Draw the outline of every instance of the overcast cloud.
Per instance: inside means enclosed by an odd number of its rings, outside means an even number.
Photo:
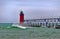
[[[45,18],[49,18],[56,17],[54,18],[60,17],[60,0],[0,0],[0,23],[5,23],[3,22],[7,23],[5,22],[10,23],[15,23],[19,22],[19,14],[21,10],[23,11],[25,15],[25,19],[38,19]]]

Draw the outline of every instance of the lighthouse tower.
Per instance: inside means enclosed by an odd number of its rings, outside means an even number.
[[[22,10],[20,13],[20,21],[19,21],[21,25],[24,23],[24,14]]]

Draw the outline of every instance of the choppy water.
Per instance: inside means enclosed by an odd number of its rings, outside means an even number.
[[[60,39],[60,29],[47,28],[38,27],[36,28],[37,27],[33,28],[25,29],[13,28],[11,26],[11,24],[0,24],[0,39]],[[11,27],[11,28],[7,28],[8,26]]]

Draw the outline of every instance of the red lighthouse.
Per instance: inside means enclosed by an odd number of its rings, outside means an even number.
[[[24,22],[24,15],[22,10],[20,13],[20,24],[23,24]]]

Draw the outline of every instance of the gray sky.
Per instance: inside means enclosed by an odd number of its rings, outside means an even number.
[[[60,0],[0,0],[0,23],[9,22],[7,23],[11,22],[15,23],[19,22],[19,13],[22,9],[25,15],[25,19],[36,19],[47,18],[56,17],[60,17]]]

